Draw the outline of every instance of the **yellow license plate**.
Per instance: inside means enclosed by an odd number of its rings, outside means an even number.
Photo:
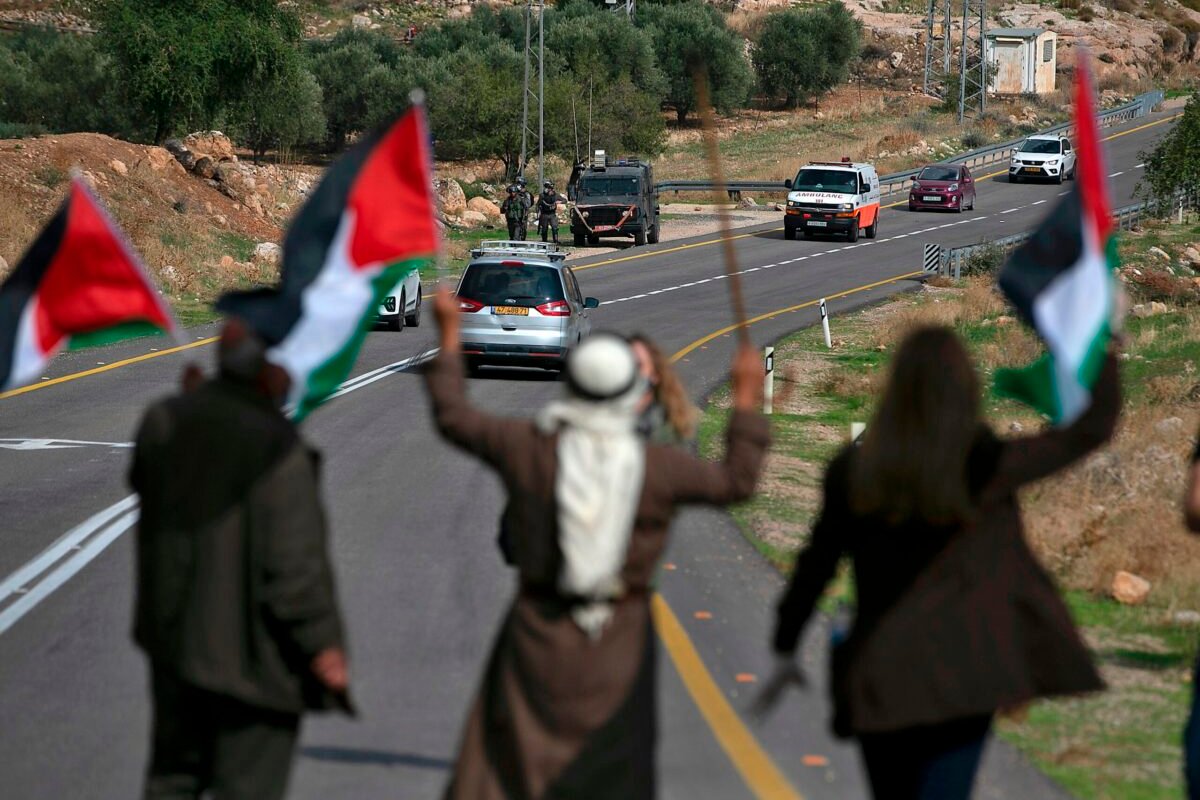
[[[1029,172],[1040,172],[1042,168],[1036,167],[1030,167],[1028,166],[1024,168],[1024,171]]]
[[[526,307],[500,306],[495,306],[493,309],[493,314],[498,315],[505,315],[528,316],[530,310]]]

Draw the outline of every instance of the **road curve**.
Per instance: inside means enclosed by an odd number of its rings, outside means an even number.
[[[493,545],[501,501],[500,486],[484,469],[438,442],[412,363],[434,345],[429,324],[397,334],[381,331],[369,337],[346,393],[312,416],[304,432],[326,454],[323,481],[335,534],[335,558],[348,620],[361,720],[315,719],[307,724],[291,797],[428,798],[439,796],[464,713],[513,583]],[[103,370],[0,399],[0,515],[5,535],[0,557],[0,790],[5,798],[108,798],[135,796],[146,755],[148,704],[144,663],[129,641],[132,506],[123,506],[130,434],[147,402],[173,391],[183,362],[212,358],[208,346],[161,356],[159,339],[64,355],[51,366],[50,379]],[[737,679],[768,672],[767,636],[780,578],[749,546],[724,514],[700,510],[681,515],[659,584],[661,707],[660,775],[663,798],[861,798],[865,791],[855,754],[827,734],[822,624],[813,625],[802,656],[819,685],[789,701],[761,728],[739,719],[753,685]],[[754,340],[765,344],[816,320],[815,300],[827,296],[835,330],[838,314],[909,286],[926,241],[957,246],[1029,229],[1066,187],[1009,183],[992,178],[980,181],[978,210],[955,216],[886,210],[875,241],[784,241],[780,224],[737,231],[736,246]],[[673,354],[695,396],[701,397],[723,381],[734,339],[716,235],[586,259],[575,265],[585,292],[606,302],[594,313],[597,328],[648,332]],[[1140,173],[1140,153],[1168,128],[1161,114],[1104,132],[1115,203],[1128,202]],[[470,383],[475,401],[501,413],[527,414],[559,389],[551,375],[502,371]],[[1052,798],[1058,791],[1006,747],[990,749],[979,797]],[[189,332],[199,344],[211,328]]]

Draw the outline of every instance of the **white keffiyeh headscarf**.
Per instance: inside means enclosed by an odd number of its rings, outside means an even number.
[[[634,354],[625,341],[613,335],[596,335],[584,341],[572,354],[567,367],[568,397],[548,404],[537,416],[537,425],[546,433],[559,432],[555,494],[559,531],[558,536],[563,565],[557,587],[565,594],[586,599],[571,611],[574,622],[593,639],[599,638],[613,614],[611,602],[625,591],[619,576],[625,561],[644,478],[645,445],[637,433],[638,405],[648,387],[639,374]]]

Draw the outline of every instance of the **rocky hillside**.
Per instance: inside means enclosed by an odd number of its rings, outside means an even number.
[[[0,276],[9,270],[65,197],[68,178],[78,174],[95,189],[143,257],[157,281],[186,310],[200,306],[224,288],[273,281],[282,227],[317,179],[316,169],[251,164],[237,158],[228,139],[217,133],[196,134],[165,148],[135,145],[98,134],[81,133],[19,140],[0,140],[0,181],[6,200],[0,207]]]

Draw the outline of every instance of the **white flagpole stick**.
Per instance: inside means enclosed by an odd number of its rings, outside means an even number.
[[[764,365],[765,373],[764,378],[763,413],[769,415],[773,413],[774,387],[773,362],[774,358],[774,348],[769,346],[764,349]]]

